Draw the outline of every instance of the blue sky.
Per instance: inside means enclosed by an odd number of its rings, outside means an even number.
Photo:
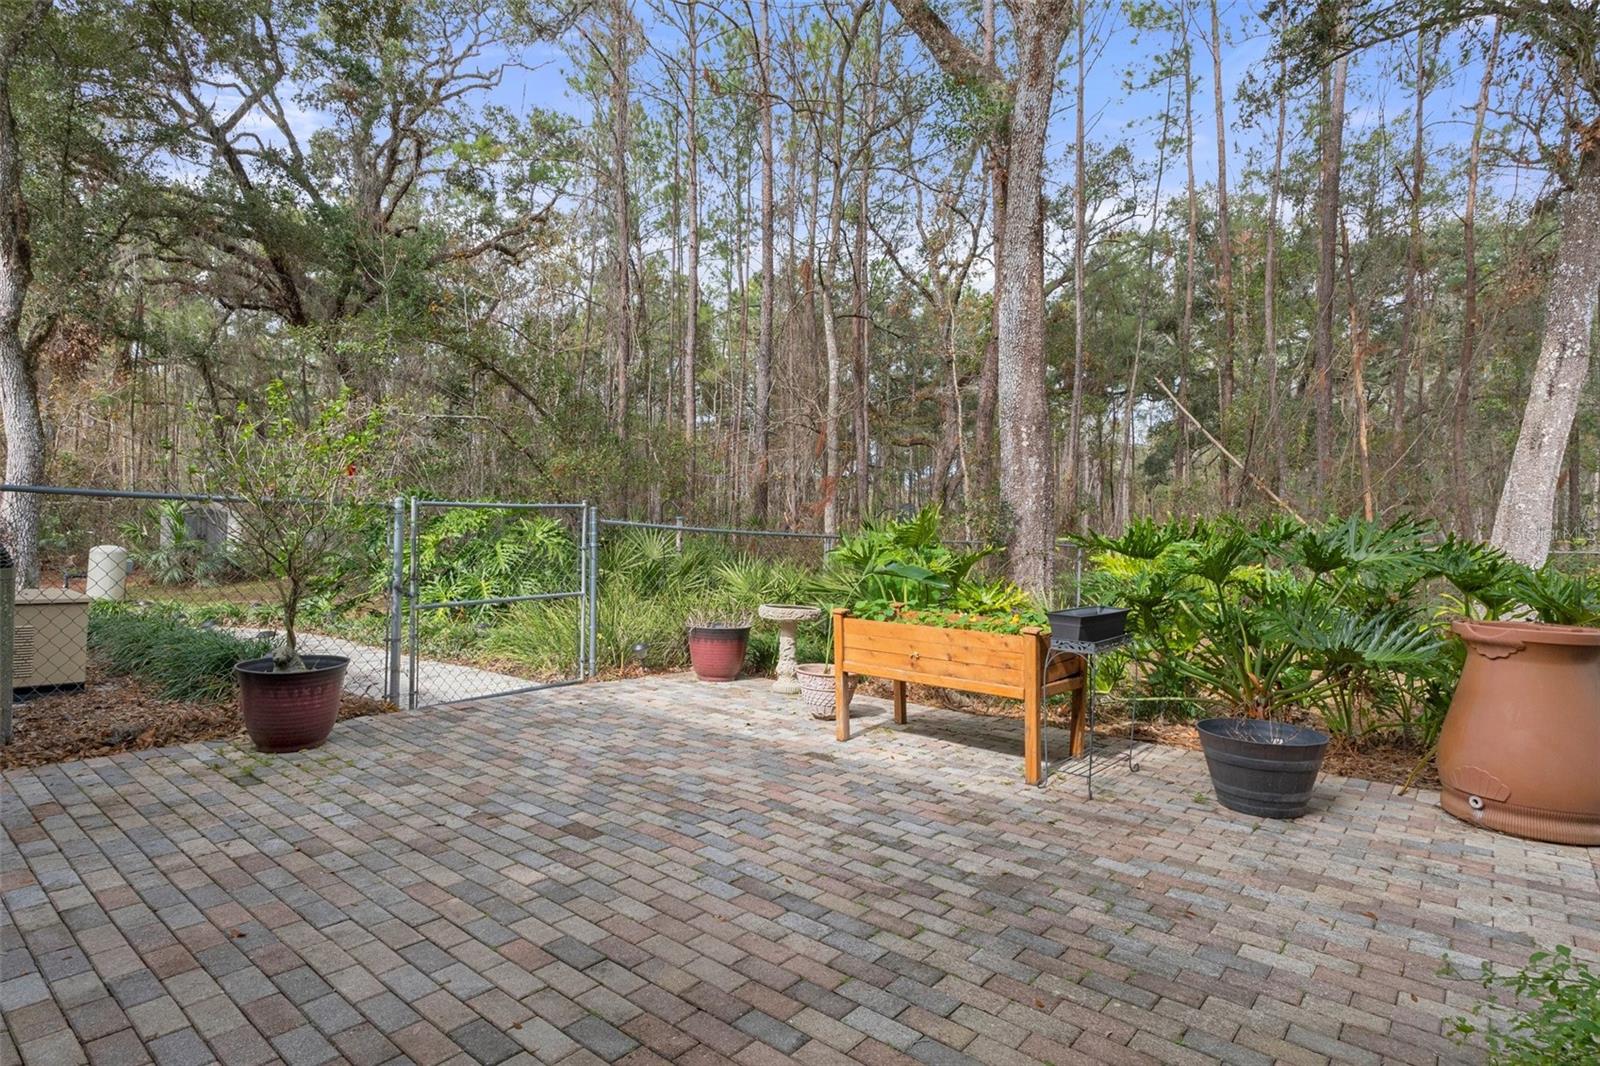
[[[1151,52],[1168,46],[1169,37],[1134,33],[1118,6],[1090,4],[1088,25],[1100,30],[1104,39],[1097,52],[1092,45],[1086,95],[1091,138],[1106,142],[1128,140],[1143,161],[1153,163],[1164,91],[1160,86],[1129,92],[1125,84],[1129,71],[1147,66]],[[1237,90],[1250,74],[1263,75],[1271,42],[1270,30],[1250,3],[1232,0],[1218,9],[1223,31],[1223,76],[1227,97],[1230,183],[1241,176],[1249,149],[1270,150],[1274,118],[1269,113],[1253,126],[1241,122]],[[1359,57],[1352,65],[1348,98],[1347,144],[1382,121],[1406,120],[1412,106],[1410,40]],[[1425,115],[1428,139],[1435,149],[1467,142],[1481,67],[1476,61],[1461,65],[1460,40],[1447,42],[1439,59],[1445,71],[1430,90]],[[496,102],[518,109],[531,104],[583,118],[590,116],[587,102],[566,84],[572,61],[561,45],[541,45],[528,54],[531,69],[511,71],[496,94]],[[1193,12],[1197,176],[1203,183],[1216,180],[1211,55],[1202,35],[1209,32],[1209,7],[1199,4]],[[1051,162],[1062,172],[1072,140],[1076,105],[1070,41],[1056,96],[1050,151]],[[640,3],[635,10],[657,47],[671,50],[680,44],[673,29]],[[634,70],[635,89],[667,92],[659,66],[647,55]],[[819,5],[805,1],[773,3],[773,24],[805,14]],[[1180,157],[1169,160],[1168,188],[1182,180]],[[1291,110],[1290,149],[1305,142]],[[1497,179],[1504,193],[1516,189],[1518,177],[1512,172]],[[911,41],[907,51],[924,59],[920,44]],[[725,8],[743,17],[742,2]],[[1522,192],[1528,191],[1530,178],[1521,176]]]

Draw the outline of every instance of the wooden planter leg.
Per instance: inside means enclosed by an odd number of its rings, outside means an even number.
[[[836,722],[836,740],[841,741],[846,741],[850,739],[851,731],[849,713],[846,695],[846,686],[845,677],[842,671],[836,670],[835,682],[836,702],[835,714]]]
[[[1040,641],[1036,639],[1028,642],[1030,650],[1024,676],[1024,769],[1026,783],[1037,786],[1042,780],[1042,762],[1043,658]]]
[[[907,723],[906,708],[906,697],[907,687],[905,682],[895,680],[892,684],[893,704],[893,719],[896,724],[903,724]]]
[[[840,741],[850,740],[850,724],[844,663],[844,637],[842,621],[844,611],[835,609],[833,617],[833,632],[834,652],[836,739]]]

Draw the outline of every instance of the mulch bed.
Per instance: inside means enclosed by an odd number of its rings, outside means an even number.
[[[13,740],[0,749],[0,769],[24,768],[138,750],[244,736],[242,722],[233,700],[197,702],[162,698],[150,684],[132,676],[111,676],[92,663],[88,682],[82,690],[57,693],[17,702],[13,709]],[[339,719],[394,712],[390,703],[345,693]]]

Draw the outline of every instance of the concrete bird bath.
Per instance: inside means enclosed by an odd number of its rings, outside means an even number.
[[[779,630],[778,658],[773,691],[784,694],[794,694],[800,692],[796,666],[796,630],[799,623],[817,620],[822,615],[819,608],[799,605],[763,604],[758,607],[758,614],[762,619],[776,623]]]

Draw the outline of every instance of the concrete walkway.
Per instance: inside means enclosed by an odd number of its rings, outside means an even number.
[[[491,696],[535,684],[540,680],[470,666],[423,658],[418,660],[417,708]],[[387,649],[311,631],[298,634],[297,643],[302,654],[338,655],[350,659],[345,684],[346,691],[378,699],[385,697]],[[409,683],[409,657],[401,657],[400,694],[404,705]],[[253,637],[259,630],[241,628],[234,631],[239,635]]]
[[[273,757],[222,741],[11,772],[1,782],[0,1062],[141,1064],[503,1063],[870,1066],[929,1064],[1433,1064],[1481,1057],[1449,1039],[1452,1021],[1486,995],[1474,978],[1483,960],[1514,969],[1536,948],[1569,943],[1583,959],[1600,959],[1600,874],[1595,853],[1496,836],[1444,816],[1433,798],[1352,779],[1324,778],[1312,814],[1289,824],[1239,817],[1214,804],[1198,752],[1147,748],[1136,774],[1113,762],[1087,802],[1081,779],[1059,773],[1042,789],[1022,785],[1019,723],[912,706],[909,725],[894,728],[882,702],[861,698],[861,731],[845,744],[762,681],[713,686],[678,676],[600,684],[343,722],[324,749]]]

